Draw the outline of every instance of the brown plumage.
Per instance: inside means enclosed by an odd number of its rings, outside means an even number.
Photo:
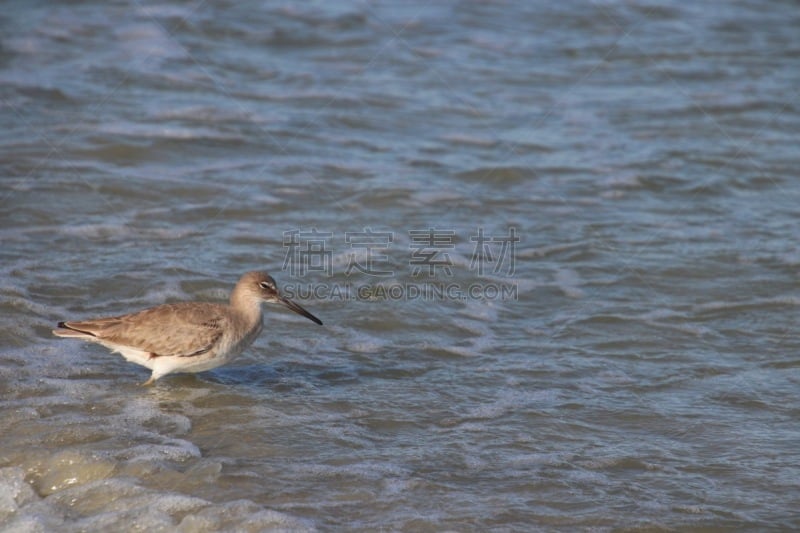
[[[262,329],[261,302],[281,303],[297,313],[321,325],[321,321],[297,304],[280,295],[272,277],[262,272],[250,272],[242,276],[231,294],[229,305],[201,302],[166,304],[125,315],[82,321],[60,321],[54,335],[96,342],[122,354],[126,359],[151,369],[153,374],[145,384],[151,384],[160,377],[172,372],[198,372],[211,369],[231,361],[253,342]]]

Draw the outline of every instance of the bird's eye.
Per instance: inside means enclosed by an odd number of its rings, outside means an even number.
[[[274,290],[274,288],[270,283],[266,281],[263,281],[259,283],[259,286],[263,289],[269,289]]]

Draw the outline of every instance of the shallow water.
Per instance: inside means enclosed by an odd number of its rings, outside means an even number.
[[[800,345],[797,338],[800,91],[800,12],[794,2],[729,2],[439,2],[435,3],[133,2],[9,2],[0,17],[0,268],[0,525],[10,531],[183,530],[495,531],[650,529],[799,529]],[[223,301],[242,271],[268,269],[284,289],[325,322],[323,328],[279,309],[267,309],[265,333],[237,362],[204,374],[167,376],[150,389],[139,388],[149,373],[98,347],[55,338],[49,333],[57,321],[123,313],[170,300]]]

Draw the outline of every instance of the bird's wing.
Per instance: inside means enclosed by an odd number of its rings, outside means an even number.
[[[207,352],[220,340],[230,320],[221,305],[207,303],[180,303],[162,305],[131,314],[85,321],[72,321],[59,324],[61,327],[83,333],[90,337],[95,337],[97,341],[130,347],[151,353],[152,357],[163,356],[192,357]]]

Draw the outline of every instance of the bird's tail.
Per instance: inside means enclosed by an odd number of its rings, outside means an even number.
[[[65,322],[59,322],[57,329],[52,330],[53,334],[59,337],[74,338],[83,338],[83,339],[96,337],[92,333],[75,329],[71,327]]]

